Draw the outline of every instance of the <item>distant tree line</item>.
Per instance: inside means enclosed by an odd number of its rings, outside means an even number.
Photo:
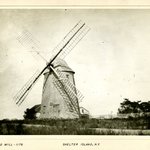
[[[121,114],[136,113],[145,113],[150,112],[150,101],[146,102],[137,101],[133,101],[133,102],[126,98],[125,98],[123,102],[121,103],[120,104],[120,108],[118,109],[118,113]]]

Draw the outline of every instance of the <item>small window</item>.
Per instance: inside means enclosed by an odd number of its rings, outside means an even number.
[[[53,103],[51,101],[49,105],[52,106],[53,106]]]
[[[66,76],[69,80],[69,74],[66,74]]]

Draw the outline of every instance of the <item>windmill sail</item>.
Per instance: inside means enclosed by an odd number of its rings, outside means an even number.
[[[29,83],[33,81],[39,72],[38,69],[34,74],[28,81],[27,83],[26,81],[26,83],[20,90],[13,98],[18,106],[19,105],[20,105],[25,98],[26,98],[27,94],[22,94],[26,91],[28,91],[28,92],[25,93],[28,93],[30,91],[28,89],[28,85],[31,84]]]
[[[71,94],[72,92],[72,96],[73,94],[75,98],[76,97],[80,103],[84,97],[81,93],[76,87],[75,85],[71,83],[59,69],[56,70],[56,71],[59,76],[59,80],[62,80],[63,83],[67,85],[66,86],[69,90]]]
[[[89,27],[85,25],[86,24],[81,21],[70,31],[58,45],[53,49],[54,53],[54,54],[58,52],[61,47],[64,47],[64,50],[63,51],[59,56],[59,58],[64,59],[67,55],[79,42],[87,33],[90,29]],[[67,42],[67,40],[68,42],[70,38],[71,40],[65,47],[64,46]],[[73,39],[72,37],[73,35]]]
[[[65,48],[59,57],[61,58],[65,58],[65,57],[75,46],[86,34],[89,30],[90,28],[87,26],[81,21],[79,21],[70,31],[63,39],[53,50],[54,55],[56,55],[62,47],[65,47]],[[22,34],[20,34],[17,38],[17,39],[21,44],[22,45],[31,50],[31,52],[35,52],[38,55],[44,60],[47,61],[41,53],[42,48],[39,41],[28,31],[26,30],[27,29],[23,30]],[[69,45],[66,46],[66,43]],[[67,43],[68,42],[69,40],[69,43]]]
[[[65,37],[62,41],[63,44],[59,44],[62,46],[57,46],[56,49],[57,52],[56,53],[50,60],[44,68],[38,74],[34,75],[34,77],[27,82],[19,92],[14,98],[14,100],[17,102],[15,103],[20,105],[24,100],[28,94],[31,89],[38,79],[48,67],[50,67],[54,60],[58,57],[62,55],[65,56],[68,52],[69,49],[73,49],[73,48],[84,36],[88,31],[90,29],[85,26],[85,23],[81,23],[79,22]],[[20,42],[25,44],[27,43],[35,45],[35,49],[37,47],[35,43],[29,37],[31,36],[26,36],[22,35],[18,37],[18,39]],[[33,49],[33,46],[30,47]],[[24,43],[24,40],[26,42]],[[27,39],[29,40],[26,40]]]
[[[54,81],[53,82],[55,86],[59,92],[60,94],[63,98],[63,99],[65,102],[67,106],[69,111],[71,112],[75,112],[77,115],[79,113],[78,109],[78,105],[74,105],[73,103],[73,99],[72,101],[70,97],[64,89],[64,84],[63,86],[62,82],[58,81],[58,79],[54,78]]]
[[[22,101],[23,102],[30,91],[32,89],[33,85],[31,87],[31,82],[33,84],[36,82],[32,82],[39,76],[40,72],[38,69],[34,74],[28,81],[27,83],[26,81],[26,83],[20,90],[13,98],[15,101],[17,105],[21,105]]]
[[[47,61],[41,53],[43,51],[40,51],[44,48],[42,48],[40,43],[28,30],[24,29],[20,35],[16,38],[21,45],[28,49],[30,49],[30,52],[32,52],[33,56],[39,57],[40,55],[40,59],[41,57],[44,61],[48,62]]]
[[[78,115],[79,113],[79,98],[80,100],[83,98],[82,94],[77,89],[68,79],[64,77],[62,72],[58,71],[58,68],[56,72],[51,66],[52,71],[53,69],[54,75],[53,82],[55,86],[58,90],[66,103],[68,107],[69,111],[73,112],[75,111]],[[77,90],[79,94],[80,93],[80,95],[77,94]]]

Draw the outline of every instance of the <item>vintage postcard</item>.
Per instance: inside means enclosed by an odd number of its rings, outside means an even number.
[[[150,37],[149,33],[150,29],[150,10],[148,6],[128,8],[119,5],[116,7],[103,7],[93,4],[93,7],[88,6],[84,7],[85,2],[81,7],[74,7],[70,4],[65,6],[56,5],[50,6],[43,6],[39,3],[38,7],[34,5],[29,4],[10,6],[3,4],[0,10],[0,97],[1,101],[0,110],[0,149],[17,150],[23,150],[27,149],[38,150],[42,148],[45,150],[54,149],[102,149],[106,150],[119,149],[128,149],[147,150],[150,146],[150,107],[149,80],[150,71],[149,67],[150,63],[149,41]]]

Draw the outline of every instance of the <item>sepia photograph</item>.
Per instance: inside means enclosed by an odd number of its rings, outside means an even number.
[[[60,9],[50,8],[44,9],[40,8],[36,9],[29,8],[23,9],[6,9],[0,9],[0,99],[1,103],[0,108],[0,135],[103,135],[150,136],[150,74],[150,33],[150,9],[70,9],[72,8]]]

